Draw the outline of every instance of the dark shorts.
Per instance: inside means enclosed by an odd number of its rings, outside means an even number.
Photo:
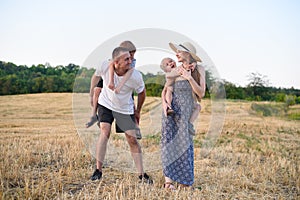
[[[125,132],[118,126],[117,122],[115,125],[116,133],[120,133]]]
[[[113,111],[103,106],[98,104],[98,115],[101,123],[102,122],[110,123],[111,125],[115,118],[116,122],[116,131],[117,133],[124,132],[128,130],[132,130],[136,128],[135,119],[134,114],[131,115],[123,114],[116,112]]]
[[[103,79],[101,77],[98,83],[97,82],[97,87],[103,88]]]

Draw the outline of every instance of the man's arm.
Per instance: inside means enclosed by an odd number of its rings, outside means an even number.
[[[115,88],[114,81],[114,65],[112,61],[109,65],[109,81],[108,88],[112,90],[116,89]]]
[[[138,123],[140,119],[140,113],[146,97],[146,91],[145,89],[140,93],[138,94],[137,105],[137,107],[134,112],[135,112],[135,117]]]

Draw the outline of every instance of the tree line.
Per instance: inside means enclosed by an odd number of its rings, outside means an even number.
[[[47,63],[45,64],[33,65],[29,67],[25,65],[16,65],[10,62],[4,62],[0,61],[0,95],[6,95],[51,92],[80,92],[84,93],[89,92],[91,77],[96,69],[90,69],[73,64],[70,64],[66,66],[61,65],[54,67]],[[215,80],[210,72],[206,70],[206,80],[207,84],[206,97],[210,97],[212,94],[212,87],[217,81],[224,87],[227,99],[236,99],[262,101],[271,101],[284,102],[289,101],[293,104],[300,104],[300,90],[293,88],[278,88],[269,86],[266,77],[258,73],[251,73],[249,76],[249,82],[246,87],[238,86],[225,80]],[[147,96],[160,96],[165,82],[165,76],[161,72],[155,75],[150,73],[145,74],[141,73],[146,85]]]
[[[0,90],[0,95],[4,95],[23,94],[32,93],[55,92],[72,92],[74,80],[77,73],[80,67],[71,63],[67,66],[60,66],[52,67],[48,64],[43,65],[41,64],[37,65],[33,65],[29,67],[25,65],[20,65],[18,66],[12,63],[8,62],[8,63],[0,61],[0,83],[1,87]]]

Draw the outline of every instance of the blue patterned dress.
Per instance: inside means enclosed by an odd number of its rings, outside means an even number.
[[[191,86],[187,80],[181,80],[175,82],[173,88],[173,93],[172,108],[174,111],[174,115],[165,117],[163,113],[162,122],[162,133],[161,142],[163,171],[164,175],[181,184],[190,185],[194,184],[194,153],[193,140],[192,136],[188,133],[188,123],[192,113],[193,109],[194,102],[192,94],[193,92]]]

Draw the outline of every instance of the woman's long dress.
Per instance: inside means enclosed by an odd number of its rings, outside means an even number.
[[[173,96],[172,104],[171,105],[175,113],[171,116],[163,116],[162,121],[162,135],[161,142],[163,171],[164,175],[179,183],[187,185],[192,185],[194,182],[194,156],[193,137],[189,134],[188,129],[188,125],[193,109],[194,102],[192,94],[193,92],[191,86],[187,80],[181,80],[174,83]]]

